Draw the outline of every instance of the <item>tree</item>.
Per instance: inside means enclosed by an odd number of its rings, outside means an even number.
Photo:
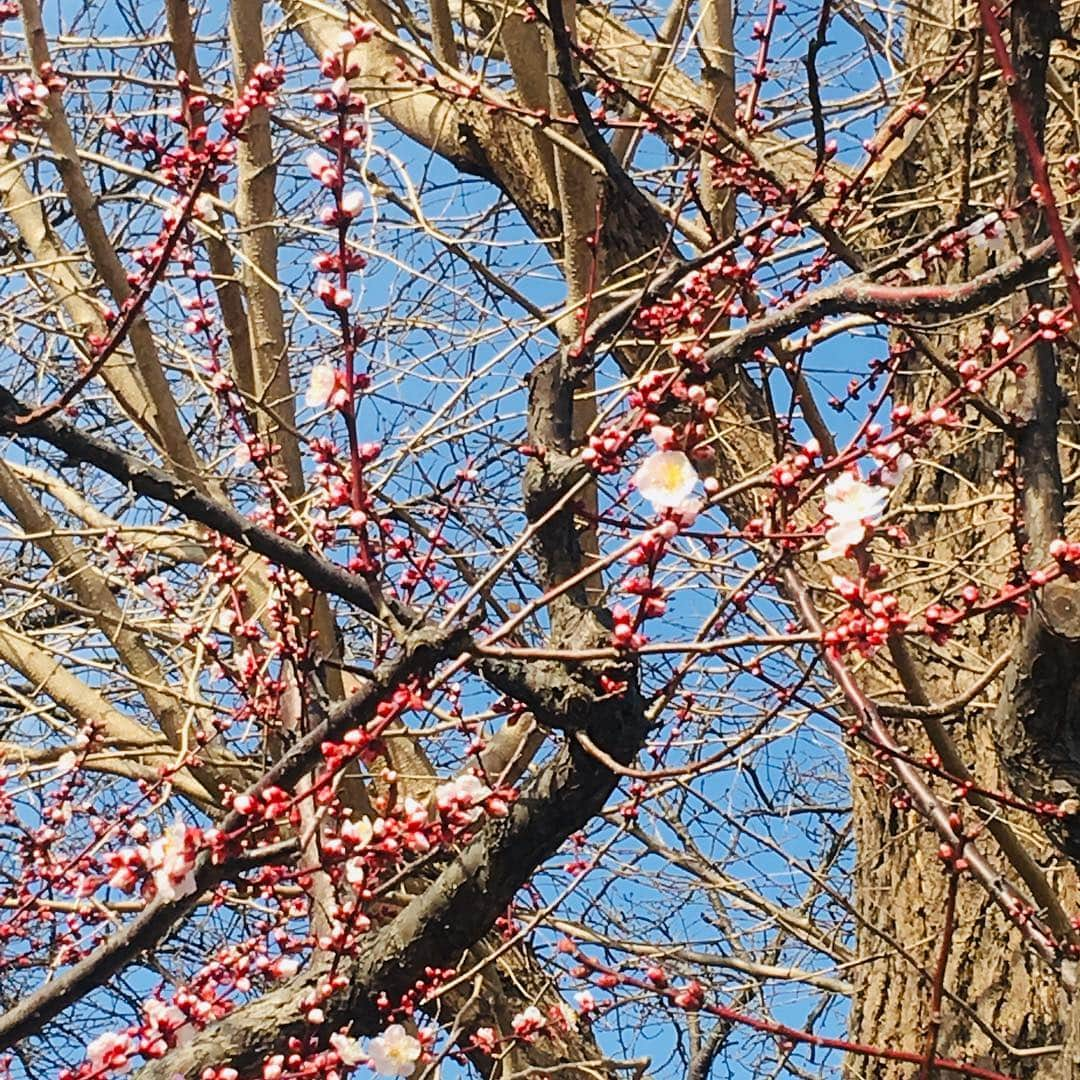
[[[204,5],[0,3],[10,94],[0,139],[6,334],[0,367],[4,876],[0,1025],[7,1075],[209,1080],[360,1075],[640,1076],[1064,1077],[1075,1070],[1080,757],[1074,701],[1080,646],[1075,345],[1077,157],[1072,10],[1037,0],[949,7],[695,3],[401,3],[237,0]]]

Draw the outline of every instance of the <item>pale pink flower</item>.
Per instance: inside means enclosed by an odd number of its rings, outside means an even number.
[[[357,189],[352,189],[342,195],[341,200],[341,212],[350,217],[356,216],[362,208],[364,199],[361,191]]]
[[[316,365],[312,370],[308,389],[305,398],[306,405],[312,408],[328,408],[337,386],[337,376],[334,368],[329,365]]]
[[[199,219],[206,222],[211,223],[218,221],[219,217],[213,198],[207,193],[202,193],[195,199],[194,208]]]
[[[390,1026],[378,1037],[369,1042],[367,1052],[372,1066],[379,1075],[395,1077],[407,1077],[412,1075],[422,1052],[421,1042],[408,1034],[402,1025],[396,1024]]]
[[[329,1041],[343,1064],[351,1067],[366,1062],[368,1055],[364,1050],[359,1040],[340,1033],[331,1034]]]
[[[826,501],[824,507],[825,513],[832,523],[825,533],[826,546],[818,555],[822,561],[845,556],[849,548],[862,542],[866,535],[866,525],[875,523],[881,518],[888,500],[888,490],[881,486],[871,486],[853,473],[845,472],[825,488]]]
[[[1009,241],[1007,229],[1005,223],[996,211],[992,211],[968,226],[965,232],[970,239],[971,247],[984,249],[988,254],[1004,255],[1009,253]]]
[[[895,487],[914,463],[912,456],[894,447],[895,452],[891,454],[881,468],[880,473],[882,483],[890,487]]]
[[[473,1033],[472,1040],[473,1044],[484,1053],[493,1054],[498,1042],[498,1035],[494,1028],[488,1027],[480,1027]]]
[[[369,844],[374,834],[373,824],[370,818],[362,815],[357,821],[349,820],[344,821],[340,828],[340,835],[343,840],[356,846],[365,846]]]
[[[366,879],[366,867],[364,861],[360,858],[353,858],[345,862],[345,876],[348,883],[358,890],[363,887]]]
[[[441,812],[448,813],[456,811],[462,812],[469,822],[474,821],[483,813],[481,805],[492,793],[490,788],[474,774],[466,773],[438,786],[435,792],[436,805]]]
[[[698,474],[690,460],[684,452],[676,450],[659,450],[649,455],[640,465],[633,478],[634,485],[643,497],[653,504],[655,509],[679,508],[689,499],[698,483]]]
[[[162,1056],[170,1046],[169,1036],[172,1036],[171,1044],[177,1046],[184,1045],[194,1039],[195,1032],[186,1014],[175,1005],[168,1005],[156,998],[151,998],[144,1003],[143,1010],[147,1022],[143,1033],[147,1043],[146,1049],[156,1056]]]
[[[87,1048],[87,1060],[94,1072],[104,1072],[123,1073],[131,1069],[129,1056],[132,1051],[131,1041],[128,1035],[112,1032],[105,1032],[92,1041]]]
[[[544,1027],[546,1022],[544,1015],[536,1006],[531,1005],[514,1016],[511,1022],[512,1031],[520,1038],[530,1041],[540,1029]]]
[[[825,561],[846,556],[849,548],[861,543],[865,537],[866,531],[865,527],[860,521],[840,523],[829,528],[825,534],[826,546],[818,552],[819,561]]]
[[[660,424],[655,424],[650,431],[650,435],[657,448],[661,450],[666,450],[672,447],[675,440],[675,430],[669,426]]]
[[[167,901],[190,894],[196,887],[193,869],[194,863],[186,843],[186,826],[178,819],[165,832],[148,846],[144,857],[147,865],[151,870],[156,894]]]
[[[55,766],[58,775],[65,775],[74,771],[77,767],[78,762],[77,755],[74,750],[68,750],[57,759]]]

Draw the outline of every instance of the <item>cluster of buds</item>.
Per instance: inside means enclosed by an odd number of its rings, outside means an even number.
[[[840,653],[853,649],[868,655],[885,643],[891,635],[904,634],[911,618],[901,610],[898,598],[890,593],[879,593],[868,588],[865,580],[855,581],[837,574],[832,580],[832,586],[845,601],[847,605],[838,617],[836,623],[823,633],[823,643],[827,649]]]
[[[625,452],[632,443],[632,433],[617,425],[612,425],[589,437],[589,445],[582,450],[581,459],[598,475],[610,475],[618,472],[623,468]]]
[[[49,98],[53,94],[61,94],[66,86],[66,81],[54,71],[51,64],[42,64],[37,78],[27,73],[16,78],[12,91],[4,100],[9,119],[0,129],[0,142],[9,144],[15,142],[19,132],[30,134],[46,119]]]
[[[246,124],[252,112],[259,108],[271,109],[276,103],[276,96],[284,81],[284,68],[261,62],[255,65],[238,100],[222,114],[222,122],[227,131],[234,135],[238,134]]]
[[[1062,572],[1071,580],[1080,580],[1080,542],[1068,541],[1059,538],[1052,541],[1049,547],[1049,555],[1056,563]]]
[[[299,813],[293,805],[292,798],[288,792],[277,786],[269,786],[255,794],[242,793],[233,797],[230,809],[250,822],[254,821],[273,822],[287,818],[293,824],[299,823]]]
[[[633,613],[621,605],[616,605],[612,610],[613,626],[611,634],[612,643],[617,648],[632,651],[639,649],[645,644],[647,639],[637,631],[637,619]]]
[[[312,177],[332,194],[333,204],[321,208],[320,217],[325,226],[338,230],[337,250],[320,253],[315,260],[316,269],[327,276],[317,280],[316,294],[329,310],[344,313],[351,307],[354,297],[348,285],[348,276],[364,268],[366,262],[360,253],[350,250],[344,239],[350,225],[362,210],[366,200],[359,189],[346,189],[346,157],[362,145],[366,134],[362,118],[366,110],[365,98],[351,90],[349,80],[359,74],[360,66],[354,56],[357,45],[370,39],[373,30],[368,26],[358,25],[341,33],[336,48],[323,56],[322,73],[332,81],[329,87],[315,93],[315,105],[321,111],[335,114],[336,122],[328,126],[320,135],[320,143],[333,154],[331,159],[316,150],[307,155],[306,164]],[[350,396],[353,388],[346,386]]]
[[[816,439],[809,439],[799,451],[788,455],[781,461],[777,462],[772,469],[772,477],[773,483],[780,497],[787,500],[793,497],[801,481],[815,474],[814,462],[821,453],[820,445]]]
[[[689,367],[699,367],[704,354],[699,339],[706,327],[707,320],[744,313],[741,303],[734,299],[741,285],[746,284],[751,276],[751,267],[728,258],[720,257],[689,273],[680,281],[679,286],[670,296],[642,308],[635,317],[635,329],[657,340],[678,338],[671,347],[671,354],[680,364]],[[722,286],[725,291],[725,297],[717,296],[717,289]]]
[[[443,822],[455,833],[462,831],[474,823],[485,813],[493,817],[505,817],[509,810],[509,803],[515,796],[511,789],[492,789],[475,774],[467,773],[437,787],[434,795],[435,807]]]
[[[627,592],[640,598],[639,621],[662,616],[667,610],[666,593],[665,587],[658,585],[650,576],[636,576],[625,582],[622,587]]]

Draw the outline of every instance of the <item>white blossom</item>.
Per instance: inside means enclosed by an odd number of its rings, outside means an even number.
[[[211,223],[218,221],[219,217],[213,198],[207,193],[202,193],[196,198],[194,206],[197,213],[200,219],[206,222]]]
[[[899,483],[903,476],[914,463],[912,456],[895,448],[895,452],[890,455],[880,469],[881,482],[889,487],[894,487]]]
[[[862,542],[866,535],[866,525],[876,523],[883,514],[888,498],[888,488],[866,484],[860,477],[846,471],[826,487],[825,513],[832,523],[825,533],[826,546],[818,555],[822,561],[845,556],[849,548]]]
[[[95,1073],[111,1072],[116,1073],[126,1072],[131,1068],[129,1056],[132,1050],[130,1038],[126,1035],[113,1032],[105,1032],[92,1041],[87,1048],[87,1061]]]
[[[999,214],[995,211],[987,214],[967,227],[965,233],[970,239],[971,247],[984,249],[991,254],[1007,254],[1009,250],[1009,241],[1006,226]]]
[[[59,756],[55,764],[57,775],[65,775],[72,772],[76,769],[78,761],[76,753],[72,750],[68,750]]]
[[[678,508],[688,501],[698,483],[698,474],[691,461],[684,452],[676,450],[661,450],[650,454],[640,465],[633,478],[634,485],[644,498],[651,502],[656,509]]]
[[[363,1049],[359,1040],[340,1033],[331,1034],[329,1041],[343,1064],[351,1067],[366,1062],[368,1055]]]
[[[343,194],[341,198],[340,204],[342,212],[346,215],[352,217],[357,215],[363,207],[364,197],[362,192],[357,189],[351,189]]]
[[[312,370],[309,384],[305,399],[306,406],[313,408],[327,408],[335,392],[337,380],[334,368],[329,365],[317,365]]]
[[[361,816],[357,821],[347,820],[341,825],[340,832],[341,838],[348,843],[358,846],[366,846],[372,840],[374,833],[373,823],[369,817]]]
[[[178,819],[165,832],[148,846],[145,857],[147,865],[151,868],[156,894],[166,900],[190,894],[196,886],[193,870],[194,862],[187,851],[185,842],[186,826]]]
[[[491,790],[476,774],[466,773],[438,786],[435,792],[436,805],[441,812],[460,811],[470,822],[476,820],[482,813],[481,803],[492,794]]]
[[[412,1075],[422,1051],[420,1042],[408,1034],[402,1025],[394,1024],[387,1028],[379,1037],[372,1039],[368,1045],[367,1052],[372,1066],[379,1075],[395,1077],[407,1077]]]
[[[866,530],[862,522],[854,521],[837,524],[828,529],[825,534],[826,546],[819,551],[818,558],[822,561],[845,557],[849,548],[862,542],[865,537]]]

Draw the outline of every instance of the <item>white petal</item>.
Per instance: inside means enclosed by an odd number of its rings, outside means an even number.
[[[654,508],[675,508],[687,501],[698,484],[697,472],[687,455],[681,451],[657,451],[647,457],[639,467],[633,478],[634,485],[645,499],[653,504]]]
[[[304,402],[311,408],[326,408],[334,392],[336,381],[336,373],[330,365],[318,365],[312,369],[310,382]]]
[[[859,521],[838,523],[825,532],[826,547],[820,551],[818,557],[820,561],[825,561],[846,556],[848,548],[862,542],[866,532],[865,528]]]

